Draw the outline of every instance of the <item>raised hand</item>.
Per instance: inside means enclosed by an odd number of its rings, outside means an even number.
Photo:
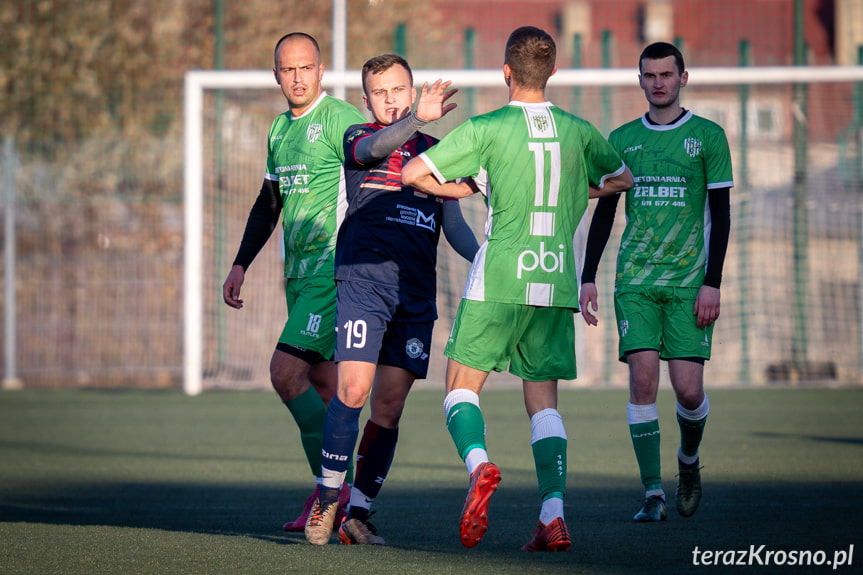
[[[454,103],[444,105],[450,98],[458,92],[458,89],[447,90],[451,84],[451,81],[443,81],[439,79],[430,86],[426,81],[421,91],[416,110],[416,116],[421,120],[429,122],[439,119],[458,106]]]

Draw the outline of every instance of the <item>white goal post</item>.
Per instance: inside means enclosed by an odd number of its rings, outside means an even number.
[[[183,370],[183,389],[186,394],[197,395],[202,391],[203,369],[203,240],[204,188],[204,90],[249,88],[256,89],[277,88],[272,71],[190,71],[185,74],[184,89],[184,181]],[[851,82],[863,82],[863,66],[850,66],[808,67],[723,67],[690,69],[690,86],[723,86],[743,84],[767,84]],[[635,86],[638,71],[633,68],[608,69],[561,69],[550,79],[550,87],[590,87]],[[450,80],[459,88],[503,86],[503,70],[460,70],[414,70],[414,76],[417,86],[440,78]],[[337,94],[343,94],[346,88],[361,88],[360,70],[327,70],[324,75],[324,85]]]

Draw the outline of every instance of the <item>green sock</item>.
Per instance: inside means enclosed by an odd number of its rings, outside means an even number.
[[[660,429],[658,420],[629,425],[633,445],[639,468],[642,483],[647,491],[661,489]]]
[[[452,406],[447,415],[446,425],[460,456],[464,460],[470,450],[474,448],[486,449],[485,438],[485,423],[480,408],[472,403],[462,402]]]
[[[322,459],[323,430],[327,412],[327,408],[320,396],[314,388],[310,386],[308,390],[292,400],[284,402],[294,418],[300,431],[301,443],[311,470],[315,477],[322,477],[321,463]],[[354,479],[354,461],[351,457],[344,481],[352,486]]]
[[[345,482],[349,485],[353,485],[354,481],[354,470],[355,460],[353,456],[349,461],[348,469],[347,469],[345,477]]]
[[[567,440],[561,437],[549,437],[532,443],[532,448],[538,482],[540,496],[543,501],[554,496],[563,499],[566,490],[567,456]]]
[[[316,390],[310,386],[308,390],[290,401],[284,402],[294,418],[299,429],[301,441],[310,469],[315,477],[322,477],[321,463],[322,455],[323,431],[327,410],[326,406]]]
[[[678,412],[677,418],[680,429],[681,445],[681,452],[686,456],[694,456],[697,454],[703,435],[704,428],[706,424],[706,417],[699,420],[690,420],[683,417]]]

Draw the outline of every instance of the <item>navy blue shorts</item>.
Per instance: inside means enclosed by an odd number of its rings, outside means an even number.
[[[434,322],[437,316],[434,300],[400,292],[397,288],[365,282],[337,280],[336,339],[335,361],[359,361],[402,368],[411,372],[421,379],[427,375]]]

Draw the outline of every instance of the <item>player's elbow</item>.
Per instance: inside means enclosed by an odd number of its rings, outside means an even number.
[[[634,178],[632,173],[628,167],[626,167],[624,173],[621,175],[624,179],[623,186],[624,186],[622,191],[626,191],[631,189],[634,185]]]
[[[632,188],[634,184],[634,180],[628,166],[623,173],[605,181],[600,196],[605,195],[609,195],[627,191]]]
[[[634,184],[634,179],[630,170],[627,166],[623,173],[615,178],[616,189],[615,191],[619,192],[623,192],[628,190],[632,188]]]
[[[401,174],[402,183],[415,188],[419,179],[421,170],[424,163],[418,158],[414,158],[410,160],[403,166]]]

